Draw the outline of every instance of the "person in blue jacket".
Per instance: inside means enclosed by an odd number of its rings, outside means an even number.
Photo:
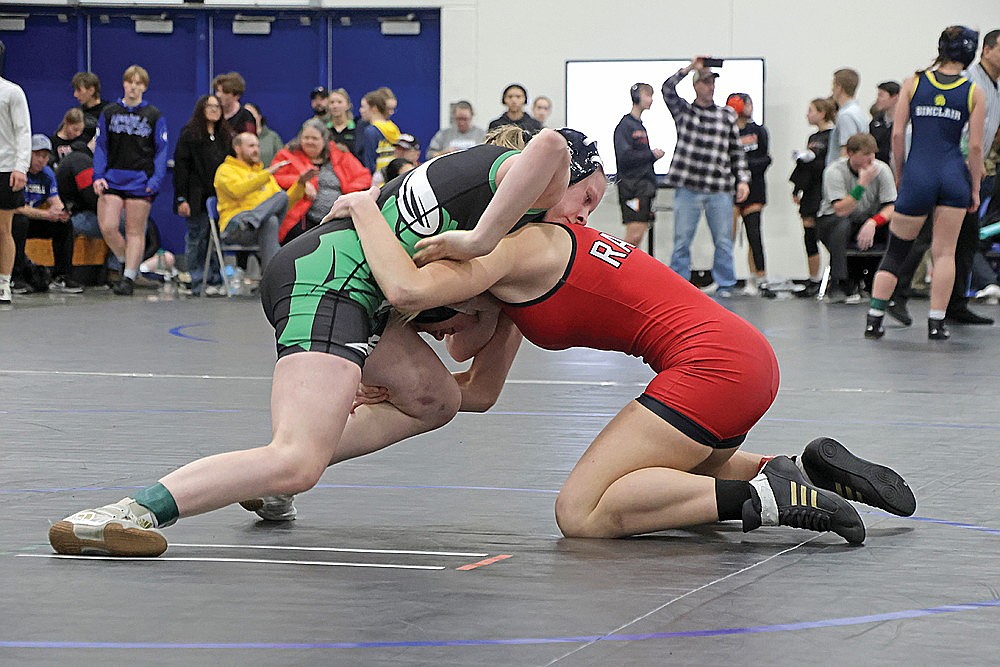
[[[109,247],[123,267],[121,279],[112,286],[116,295],[131,295],[143,256],[145,233],[152,202],[166,177],[168,138],[165,118],[156,107],[143,100],[143,95],[149,85],[149,73],[139,65],[131,65],[123,74],[123,97],[105,108],[98,121],[94,154],[94,190],[98,197],[98,219],[102,234]],[[123,209],[125,213],[125,235],[120,232],[120,222]]]

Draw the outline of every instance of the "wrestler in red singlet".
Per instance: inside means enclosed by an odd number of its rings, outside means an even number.
[[[761,418],[775,398],[779,382],[778,364],[768,341],[752,325],[710,299],[663,264],[626,242],[589,227],[560,225],[573,237],[573,251],[561,281],[548,293],[527,303],[505,304],[503,309],[528,340],[545,349],[580,347],[618,351],[642,358],[657,374],[638,401],[699,443],[719,448],[739,446],[750,428]]]

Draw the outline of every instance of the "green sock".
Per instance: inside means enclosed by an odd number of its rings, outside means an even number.
[[[879,299],[874,297],[872,297],[870,301],[870,307],[871,309],[884,312],[885,311],[888,300]]]
[[[179,517],[179,512],[175,500],[169,491],[160,483],[141,490],[133,498],[138,504],[150,510],[155,516],[157,520],[157,527],[166,527],[176,522]]]

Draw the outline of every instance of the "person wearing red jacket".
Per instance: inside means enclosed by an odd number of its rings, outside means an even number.
[[[298,136],[277,153],[272,163],[288,162],[274,173],[275,178],[282,188],[290,187],[304,172],[315,168],[320,172],[305,184],[305,196],[290,207],[280,226],[278,234],[279,243],[283,245],[304,232],[318,225],[340,195],[365,190],[372,185],[372,176],[354,155],[337,147],[330,139],[328,130],[319,119],[309,119],[303,125]]]

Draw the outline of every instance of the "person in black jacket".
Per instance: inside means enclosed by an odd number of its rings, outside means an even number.
[[[831,100],[824,98],[815,98],[810,103],[806,116],[808,122],[819,130],[809,136],[806,149],[793,152],[796,165],[789,179],[793,185],[793,200],[798,206],[804,230],[804,243],[807,255],[809,279],[804,289],[794,293],[798,297],[810,298],[817,295],[821,286],[820,257],[815,222],[822,198],[822,184],[826,158],[837,108]]]
[[[543,129],[541,124],[523,109],[527,101],[527,93],[525,88],[519,84],[513,83],[505,88],[502,95],[502,102],[507,108],[506,112],[489,123],[488,129],[492,130],[503,125],[515,125],[525,131],[535,134]]]
[[[742,219],[746,232],[749,249],[748,261],[751,274],[747,282],[745,293],[753,295],[760,293],[766,296],[774,296],[766,287],[766,266],[761,231],[761,214],[766,202],[766,193],[765,172],[772,162],[769,152],[769,134],[765,127],[752,121],[753,104],[749,95],[745,93],[733,93],[727,100],[727,104],[737,112],[737,125],[739,129],[740,139],[751,174],[749,193],[746,199],[734,205],[734,237],[737,230],[738,221]]]
[[[74,234],[87,236],[91,238],[102,238],[98,222],[97,213],[98,198],[93,188],[93,155],[89,145],[78,139],[70,145],[72,151],[62,158],[55,169],[57,184],[61,198],[66,208],[70,213]]]
[[[652,106],[654,88],[648,83],[636,83],[631,88],[632,110],[622,117],[614,132],[614,146],[616,155],[619,198],[625,232],[623,240],[638,247],[654,218],[652,206],[657,186],[653,163],[665,155],[660,148],[650,149],[646,128],[641,121],[641,114]]]
[[[223,117],[221,103],[215,95],[204,95],[196,102],[192,116],[182,130],[175,151],[173,176],[175,196],[174,208],[178,215],[187,219],[187,232],[185,238],[185,256],[193,290],[197,291],[204,277],[202,276],[209,235],[209,221],[205,203],[209,197],[215,196],[214,183],[215,172],[231,151],[232,131],[228,123]],[[212,277],[216,277],[218,266],[212,266]]]

